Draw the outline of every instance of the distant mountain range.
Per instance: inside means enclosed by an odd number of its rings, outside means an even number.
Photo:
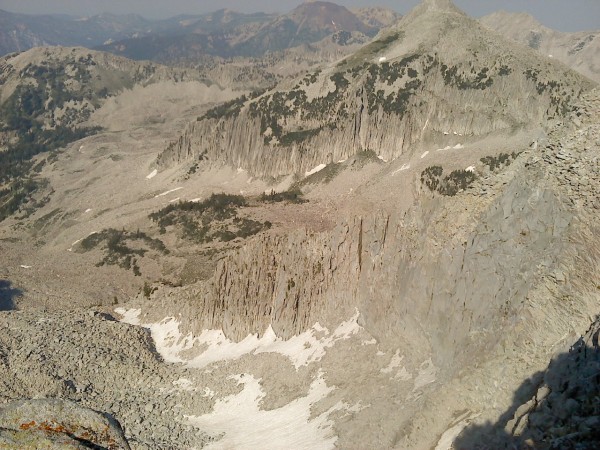
[[[34,47],[43,46],[81,46],[92,47],[100,45],[111,39],[122,39],[149,32],[152,23],[137,15],[120,15],[104,14],[86,18],[79,18],[64,16],[15,14],[0,9],[0,54],[2,55],[14,52],[24,51]]]
[[[328,2],[315,1],[302,4],[289,13],[280,16],[264,13],[244,14],[225,9],[199,16],[185,15],[157,21],[150,21],[136,15],[120,16],[105,14],[84,18],[61,16],[15,14],[0,10],[0,54],[23,51],[33,47],[50,45],[71,46],[82,46],[106,51],[138,60],[145,59],[164,62],[207,55],[224,57],[241,56],[251,57],[260,56],[269,51],[280,51],[300,45],[319,41],[325,37],[338,33],[340,42],[350,39],[351,33],[360,33],[368,37],[374,37],[380,29],[390,25],[399,19],[400,15],[393,11],[381,8],[363,8],[355,14],[344,7]]]
[[[309,2],[302,4],[289,13],[280,16],[258,15],[249,16],[229,11],[220,11],[197,20],[178,33],[168,32],[151,33],[143,37],[125,39],[97,48],[133,59],[147,59],[165,63],[172,63],[173,59],[184,60],[196,60],[203,55],[223,57],[260,57],[269,52],[277,52],[303,45],[315,43],[328,36],[337,35],[337,44],[343,45],[357,33],[365,37],[364,42],[376,35],[383,26],[390,26],[400,16],[390,11],[388,15],[382,15],[380,10],[374,10],[372,16],[366,11],[362,12],[362,19],[344,7],[328,2]]]

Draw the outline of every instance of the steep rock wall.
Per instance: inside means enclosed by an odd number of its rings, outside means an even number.
[[[454,197],[423,196],[415,206],[405,214],[393,213],[393,200],[389,209],[369,216],[349,218],[330,231],[314,234],[301,230],[285,236],[267,235],[253,241],[222,260],[218,265],[214,278],[204,284],[159,295],[165,304],[185,298],[182,319],[190,330],[223,329],[228,337],[239,341],[250,333],[262,333],[270,324],[278,335],[286,338],[302,332],[316,322],[332,326],[359,310],[359,323],[383,345],[397,346],[399,342],[411,342],[417,348],[428,349],[437,367],[459,367],[462,360],[475,352],[495,345],[503,331],[526,319],[529,295],[547,285],[552,287],[547,295],[564,307],[582,317],[589,313],[589,299],[598,295],[590,280],[597,278],[600,258],[599,229],[592,217],[600,206],[599,128],[592,120],[580,125],[586,113],[578,110],[574,124],[559,126],[551,131],[548,145],[541,149],[525,152],[505,171],[477,181],[468,189]]]

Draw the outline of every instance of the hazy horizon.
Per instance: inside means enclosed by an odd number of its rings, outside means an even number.
[[[0,0],[0,9],[16,13],[39,14],[66,14],[76,16],[88,16],[102,13],[125,14],[133,13],[149,19],[162,19],[184,14],[203,14],[226,8],[245,13],[256,12],[271,12],[286,13],[302,3],[302,0],[282,0],[274,7],[272,1],[262,0],[249,0],[242,2],[238,0],[172,0],[168,3],[160,0],[6,0]],[[455,0],[455,4],[471,16],[480,17],[495,11],[504,10],[512,12],[527,12],[548,27],[563,31],[600,30],[600,0],[572,0],[568,2],[561,0]],[[404,14],[417,4],[420,0],[339,0],[333,2],[351,8],[373,6],[383,6]]]

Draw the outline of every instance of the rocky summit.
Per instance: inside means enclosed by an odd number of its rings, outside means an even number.
[[[265,91],[209,83],[200,70],[171,68],[81,49],[43,48],[1,59],[0,114],[2,125],[0,187],[0,448],[215,449],[397,449],[596,448],[598,442],[600,255],[600,89],[594,81],[542,53],[500,36],[463,13],[450,0],[427,0],[361,47],[297,76],[287,76]],[[355,24],[348,11],[324,2],[307,2],[285,17],[310,33],[329,23],[330,12]],[[213,16],[239,21],[244,17],[224,11]],[[387,17],[381,11],[363,11],[361,17]],[[270,54],[254,63],[271,65]],[[207,25],[190,18],[189,27]]]

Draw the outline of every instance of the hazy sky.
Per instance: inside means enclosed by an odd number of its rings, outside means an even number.
[[[121,13],[136,13],[148,18],[164,18],[184,14],[196,14],[209,12],[224,8],[228,8],[242,12],[287,12],[302,2],[302,0],[127,0],[0,0],[0,9],[16,12],[43,14],[48,13],[82,15],[91,15],[103,12]],[[455,0],[455,4],[472,16],[478,17],[500,9],[517,12],[527,11],[544,24],[552,28],[567,31],[590,30],[600,30],[600,0]],[[338,0],[333,2],[349,7],[372,6],[384,6],[405,13],[420,0]]]

